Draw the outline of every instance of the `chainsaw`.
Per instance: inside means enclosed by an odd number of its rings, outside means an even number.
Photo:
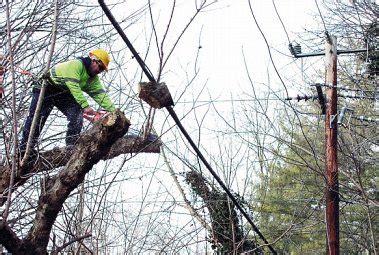
[[[91,114],[83,113],[83,117],[88,120],[92,123],[93,123],[101,119],[110,113],[108,112],[103,110],[99,110],[101,111],[97,111],[95,114]]]

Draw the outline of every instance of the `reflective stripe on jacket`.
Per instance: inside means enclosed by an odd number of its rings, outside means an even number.
[[[63,62],[56,65],[50,69],[50,76],[54,84],[68,89],[78,103],[82,108],[88,107],[89,105],[84,95],[83,96],[83,91],[85,92],[99,104],[103,108],[108,111],[114,111],[115,107],[109,97],[105,92],[101,82],[98,76],[90,77],[87,72],[85,67],[81,60],[77,59]]]

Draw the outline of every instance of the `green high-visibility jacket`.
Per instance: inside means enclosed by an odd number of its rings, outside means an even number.
[[[50,75],[51,79],[55,85],[60,86],[64,88],[69,90],[72,95],[81,107],[84,108],[88,107],[89,105],[84,95],[83,96],[83,91],[85,92],[92,98],[102,107],[106,110],[111,112],[115,110],[115,106],[114,105],[107,94],[106,94],[102,84],[98,76],[90,77],[86,70],[85,66],[80,59],[72,60],[60,63],[56,65],[50,69]]]

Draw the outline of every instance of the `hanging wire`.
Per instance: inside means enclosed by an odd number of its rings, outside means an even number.
[[[315,3],[319,14],[323,24],[325,33],[327,33],[327,30],[325,22],[322,14],[318,4],[317,0],[315,0]]]
[[[279,20],[280,20],[281,24],[286,35],[287,39],[289,43],[290,44],[291,44],[289,36],[285,26],[281,18],[281,17],[278,12],[275,2],[275,0],[272,0],[272,1],[274,8]]]
[[[331,85],[318,83],[316,84],[312,84],[309,86],[319,86],[323,87],[332,88],[339,90],[350,91],[360,92],[369,93],[379,93],[379,90],[366,90],[350,88],[349,86],[337,85]]]
[[[362,122],[366,122],[379,123],[379,118],[367,117],[368,116],[359,115],[361,116],[353,115],[350,117],[353,118]]]

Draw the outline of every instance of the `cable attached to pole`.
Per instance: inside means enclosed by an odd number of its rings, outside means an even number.
[[[165,107],[189,143],[203,163],[225,192],[242,214],[247,221],[249,222],[253,229],[268,247],[273,254],[278,254],[268,242],[258,228],[254,223],[248,214],[239,203],[237,200],[210,165],[207,161],[185,129],[172,107],[169,105]],[[143,71],[150,81],[155,85],[156,81],[144,62],[140,57],[117,22],[108,8],[105,4],[103,0],[97,0],[110,21],[125,42],[135,58],[141,67]]]

